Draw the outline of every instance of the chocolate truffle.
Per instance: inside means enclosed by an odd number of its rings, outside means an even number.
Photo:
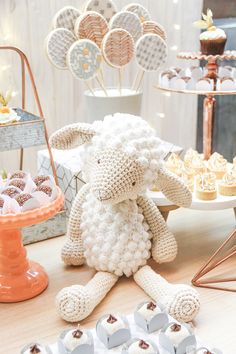
[[[14,198],[18,195],[20,194],[17,188],[13,186],[12,187],[8,187],[4,190],[2,192],[3,195],[6,195],[12,198]]]
[[[176,323],[174,323],[170,326],[169,326],[165,332],[166,336],[171,340],[171,342],[176,349],[180,343],[187,337],[191,334],[190,333],[188,329],[184,326]]]
[[[14,178],[16,179],[12,179],[9,184],[9,186],[14,186],[22,190],[23,191],[25,187],[26,184],[22,179],[18,178]]]
[[[10,177],[10,179],[13,179],[18,178],[23,179],[26,175],[26,173],[22,171],[17,171],[13,173]]]
[[[36,344],[31,344],[24,348],[23,351],[20,352],[23,354],[49,354],[52,352],[48,350],[45,346],[35,343]]]
[[[108,317],[102,320],[101,325],[102,325],[109,335],[111,335],[120,329],[126,327],[125,324],[121,318],[117,317],[114,316],[110,314]]]
[[[50,177],[48,176],[42,175],[38,175],[40,176],[36,176],[33,180],[36,185],[39,186],[44,182],[50,180]]]
[[[22,193],[15,197],[16,200],[20,206],[23,206],[28,200],[32,198],[32,196],[31,195],[26,193]]]
[[[50,186],[44,185],[40,185],[40,187],[39,185],[35,191],[40,191],[46,194],[50,197],[52,194],[52,188]]]
[[[80,345],[85,344],[88,342],[88,338],[87,334],[82,331],[78,328],[79,329],[74,329],[70,331],[67,332],[63,340],[64,345],[67,350],[72,351],[77,347]]]
[[[134,342],[129,346],[128,351],[129,354],[155,354],[156,352],[156,351],[151,344],[143,340],[138,340]]]
[[[154,303],[152,302],[148,302],[150,303],[145,303],[138,311],[146,320],[150,320],[156,315],[162,312],[160,308]]]

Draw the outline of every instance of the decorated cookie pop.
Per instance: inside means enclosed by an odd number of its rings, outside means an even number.
[[[151,33],[159,35],[163,40],[166,40],[166,34],[165,29],[161,25],[156,22],[152,21],[146,21],[142,23],[143,29],[143,34],[147,34]]]
[[[105,35],[108,31],[109,30],[107,22],[103,16],[93,11],[90,11],[83,14],[83,15],[78,18],[75,24],[75,33],[79,39],[88,39],[92,41],[97,44],[98,47],[101,47],[102,40]]]
[[[128,11],[136,14],[139,18],[141,22],[148,21],[152,18],[151,17],[150,14],[146,8],[141,5],[137,3],[131,3],[124,7],[123,11]]]
[[[127,11],[122,11],[124,12],[119,12],[115,15],[113,17],[110,22],[110,28],[113,29],[118,28],[123,29],[129,32],[132,36],[135,42],[142,36],[143,32],[142,26],[139,17],[135,14],[131,12]]]
[[[65,28],[73,32],[76,19],[80,16],[80,14],[79,10],[74,7],[70,6],[66,6],[59,10],[55,15],[52,22],[53,24],[53,28]]]
[[[100,69],[102,57],[101,56],[101,51],[99,47],[92,41],[87,39],[83,39],[75,42],[70,48],[67,54],[67,61],[69,69],[74,76],[78,79],[83,80],[88,80],[94,78],[96,75],[98,70]]]
[[[117,9],[116,6],[112,0],[89,0],[86,5],[85,7],[85,11],[94,11],[101,14],[106,20],[108,22],[110,21],[113,16],[117,13]]]
[[[46,39],[46,51],[49,59],[53,65],[60,69],[67,69],[66,56],[69,49],[76,39],[75,35],[69,30],[64,28],[58,28],[50,32]]]

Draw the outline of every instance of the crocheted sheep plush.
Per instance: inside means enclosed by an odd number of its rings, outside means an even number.
[[[77,322],[87,317],[122,275],[129,276],[133,275],[136,283],[144,289],[147,294],[155,300],[163,303],[170,314],[178,320],[183,321],[192,321],[199,309],[199,300],[197,292],[188,285],[171,285],[147,265],[147,261],[152,257],[158,263],[173,261],[177,252],[177,245],[174,237],[168,229],[164,219],[152,200],[148,199],[146,192],[155,182],[162,191],[173,203],[187,208],[191,203],[191,194],[181,181],[174,175],[165,169],[160,160],[160,140],[155,135],[155,131],[140,117],[117,113],[113,116],[108,116],[102,121],[91,124],[77,123],[64,127],[52,135],[50,141],[52,147],[58,149],[70,149],[84,143],[83,160],[87,183],[78,193],[73,203],[68,226],[68,239],[62,250],[62,258],[67,265],[80,266],[86,261],[89,266],[95,268],[97,272],[93,278],[86,286],[76,285],[62,289],[58,294],[56,300],[56,306],[62,318],[71,322]]]

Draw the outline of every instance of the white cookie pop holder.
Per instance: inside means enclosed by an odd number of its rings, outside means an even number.
[[[156,305],[159,307],[162,312],[155,314],[154,315],[151,319],[146,319],[139,313],[139,309],[146,304],[147,304],[147,302],[143,302],[138,305],[138,306],[134,313],[134,319],[136,324],[148,333],[150,334],[151,333],[159,330],[169,322],[168,316],[163,305],[157,303]]]
[[[94,95],[89,91],[85,91],[85,100],[87,115],[87,122],[91,123],[95,120],[102,120],[106,115],[115,114],[116,112],[125,113],[141,116],[142,99],[143,93],[135,91],[130,88],[122,88],[121,93],[118,88],[107,88],[107,97],[102,89],[98,89],[94,90]]]

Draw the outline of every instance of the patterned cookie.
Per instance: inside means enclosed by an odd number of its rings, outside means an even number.
[[[76,39],[75,35],[70,31],[68,29],[62,28],[58,28],[50,32],[45,41],[46,45],[46,51],[49,59],[53,65],[60,69],[67,69],[66,56],[69,49]]]
[[[119,12],[115,15],[113,17],[110,22],[110,28],[112,29],[119,28],[124,29],[129,32],[132,36],[135,42],[142,36],[143,32],[142,26],[139,17],[135,14],[131,12],[125,11],[123,12]]]
[[[73,31],[76,20],[81,14],[80,14],[79,10],[71,6],[66,6],[59,10],[55,15],[52,22],[53,24],[53,28],[65,28],[71,31]]]
[[[109,30],[107,21],[106,21],[102,15],[93,11],[88,11],[78,18],[75,24],[75,28],[74,29],[75,33],[79,39],[88,39],[96,43],[99,47],[100,49],[102,41],[102,40],[105,35],[108,31]]]
[[[75,78],[82,80],[88,80],[94,78],[101,66],[102,57],[100,48],[96,44],[90,40],[86,39],[82,39],[75,42],[70,48],[67,54],[67,61],[68,67]]]
[[[167,38],[165,29],[161,25],[156,22],[152,21],[146,21],[142,23],[143,29],[143,34],[146,34],[151,33],[159,35],[163,40],[167,40],[165,39]]]
[[[110,0],[89,0],[85,7],[85,11],[94,11],[101,14],[106,20],[108,23],[112,17],[117,13],[117,9],[115,4]]]
[[[145,71],[155,71],[166,61],[167,53],[167,46],[164,40],[159,36],[155,34],[144,34],[139,40],[136,45],[136,59],[139,66]]]
[[[102,50],[104,58],[108,64],[114,67],[119,68],[124,66],[129,63],[132,59],[134,55],[134,41],[132,37],[129,32],[123,29],[113,29],[106,34],[102,43]]]
[[[146,8],[139,4],[135,3],[132,3],[124,7],[123,11],[128,11],[136,14],[139,18],[141,22],[148,21],[151,19],[151,18],[150,14]]]

